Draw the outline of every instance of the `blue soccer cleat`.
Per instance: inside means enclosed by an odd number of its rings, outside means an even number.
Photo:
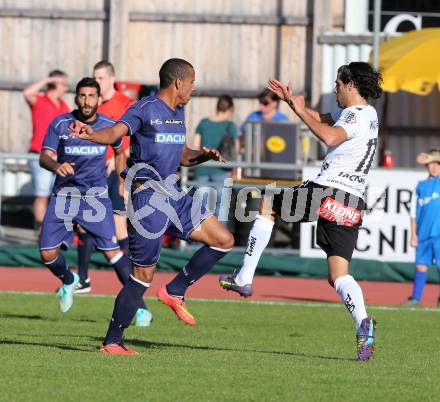
[[[67,285],[63,284],[58,291],[57,296],[59,300],[59,304],[61,312],[65,313],[72,307],[73,303],[73,295],[78,284],[80,280],[78,275],[76,273],[72,273],[74,278],[73,284]]]
[[[135,326],[142,327],[146,327],[150,326],[151,323],[153,318],[152,313],[147,309],[146,309],[141,308],[137,310],[135,317]]]
[[[369,360],[372,356],[374,351],[375,341],[375,337],[376,323],[375,319],[371,317],[367,317],[362,321],[360,326],[356,333],[357,341],[357,361],[365,361]]]
[[[252,296],[253,291],[253,287],[252,284],[247,284],[242,286],[237,284],[235,280],[236,276],[235,272],[231,275],[221,275],[219,278],[219,283],[222,288],[228,291],[233,291],[237,293],[241,296],[244,297],[248,297]]]

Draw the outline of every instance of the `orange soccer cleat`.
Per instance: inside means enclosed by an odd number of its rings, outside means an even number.
[[[188,310],[185,303],[184,299],[174,296],[169,295],[165,285],[158,290],[157,296],[159,299],[161,301],[172,309],[179,318],[187,324],[195,326],[196,322],[194,318]]]
[[[126,347],[121,343],[110,343],[112,344],[104,345],[100,345],[100,349],[99,352],[102,353],[112,354],[123,355],[135,355],[142,356],[138,353],[131,349]]]

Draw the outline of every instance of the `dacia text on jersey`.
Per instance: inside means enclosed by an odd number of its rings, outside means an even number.
[[[170,144],[182,144],[186,143],[185,134],[169,133],[156,133],[155,136],[155,142],[157,143]]]
[[[65,146],[64,149],[65,154],[72,155],[101,155],[105,153],[106,151],[107,146]]]

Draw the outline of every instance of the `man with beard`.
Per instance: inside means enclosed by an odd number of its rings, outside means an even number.
[[[96,80],[87,77],[79,81],[76,87],[75,103],[78,109],[70,113],[63,114],[54,119],[49,127],[44,140],[39,164],[44,168],[56,174],[54,187],[42,225],[39,245],[41,257],[45,265],[63,282],[57,294],[59,301],[61,312],[66,313],[73,305],[73,293],[79,281],[79,276],[68,269],[64,256],[60,251],[71,246],[74,234],[74,226],[79,225],[92,236],[95,247],[102,251],[113,267],[121,283],[125,284],[132,271],[132,266],[127,256],[122,253],[116,240],[112,206],[107,189],[105,158],[107,146],[101,146],[86,140],[75,138],[69,127],[76,119],[96,129],[111,127],[115,122],[97,112],[100,96],[100,87]],[[125,168],[126,160],[122,147],[122,140],[117,140],[112,144],[116,157],[116,169],[119,173]],[[140,308],[146,308],[140,303]]]
[[[115,89],[115,70],[113,65],[105,59],[95,64],[93,71],[93,78],[99,83],[102,101],[98,106],[97,112],[116,121],[136,102]],[[109,198],[112,200],[113,210],[119,212],[114,214],[117,240],[122,251],[128,253],[128,244],[127,221],[126,216],[119,211],[125,211],[125,205],[123,197],[119,193],[119,177],[115,171],[115,159],[112,147],[107,147],[106,161],[107,179]],[[88,273],[89,264],[93,249],[93,243],[91,237],[81,229],[78,232],[78,274],[80,277],[80,284],[74,293],[87,293],[91,291],[91,283]],[[129,157],[129,152],[130,140],[129,136],[125,136],[122,140],[126,156]],[[151,312],[145,311],[143,315],[139,317],[147,326],[151,320]]]

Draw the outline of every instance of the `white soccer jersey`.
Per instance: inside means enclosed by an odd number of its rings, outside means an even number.
[[[371,105],[356,105],[331,114],[336,126],[343,127],[347,134],[347,140],[334,147],[329,147],[320,172],[314,182],[322,185],[340,189],[360,197],[363,197],[365,191],[367,175],[373,160],[378,140],[378,120],[376,111]]]

